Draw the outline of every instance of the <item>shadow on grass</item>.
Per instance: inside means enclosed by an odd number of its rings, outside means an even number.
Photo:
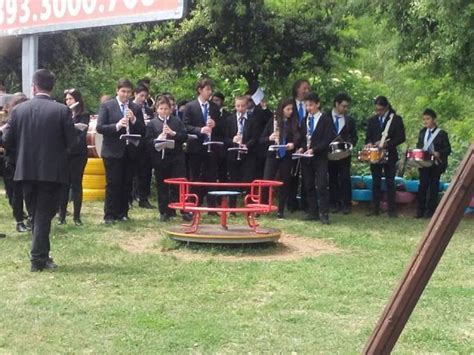
[[[89,263],[72,264],[68,264],[62,265],[58,268],[56,272],[60,273],[69,274],[105,274],[128,275],[137,275],[143,273],[143,267],[134,266],[128,265],[117,265],[101,263]]]

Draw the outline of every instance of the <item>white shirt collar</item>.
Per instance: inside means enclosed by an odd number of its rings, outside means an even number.
[[[127,106],[129,105],[129,101],[127,100],[126,102],[122,102],[120,101],[118,96],[116,96],[116,101],[118,102],[119,106],[123,105]]]
[[[198,97],[197,99],[201,106],[202,108],[202,105],[207,104],[209,104],[209,101],[200,101],[202,100]]]

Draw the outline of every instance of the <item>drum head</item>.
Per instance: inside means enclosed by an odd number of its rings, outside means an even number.
[[[350,156],[351,155],[351,151],[349,150],[347,150],[345,151],[333,153],[328,153],[328,159],[331,160],[339,160],[344,159]]]

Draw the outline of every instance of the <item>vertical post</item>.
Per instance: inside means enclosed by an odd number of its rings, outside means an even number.
[[[32,90],[32,78],[34,73],[38,67],[38,35],[28,35],[22,38],[22,92],[30,99],[33,95]]]
[[[402,279],[386,307],[364,349],[362,354],[369,355],[390,354],[431,277],[464,214],[464,210],[474,192],[474,144],[471,144],[450,185],[428,226],[415,254]]]

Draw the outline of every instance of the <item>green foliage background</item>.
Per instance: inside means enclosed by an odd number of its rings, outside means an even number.
[[[473,78],[474,38],[474,6],[469,1],[459,0],[347,1],[271,0],[198,0],[190,2],[188,15],[181,21],[66,32],[40,37],[40,65],[54,70],[58,77],[57,96],[61,97],[64,88],[74,87],[81,90],[91,111],[97,111],[99,97],[103,94],[114,94],[115,81],[122,76],[136,81],[144,77],[151,77],[153,94],[170,91],[180,100],[193,98],[195,81],[204,74],[213,78],[219,91],[227,95],[227,108],[232,108],[232,97],[245,92],[257,78],[273,108],[281,97],[290,96],[292,83],[299,78],[308,78],[328,109],[335,93],[346,90],[353,98],[351,113],[357,121],[362,145],[366,119],[372,114],[374,97],[381,94],[388,96],[397,112],[404,118],[407,131],[407,143],[400,148],[414,147],[421,124],[421,111],[430,106],[438,112],[440,126],[448,131],[453,149],[446,180],[450,178],[470,143],[474,140]],[[4,46],[0,53],[0,81],[5,82],[11,91],[19,90],[19,39],[2,39]],[[366,173],[367,166],[354,163],[354,173]],[[418,172],[407,170],[408,177],[416,177]]]

